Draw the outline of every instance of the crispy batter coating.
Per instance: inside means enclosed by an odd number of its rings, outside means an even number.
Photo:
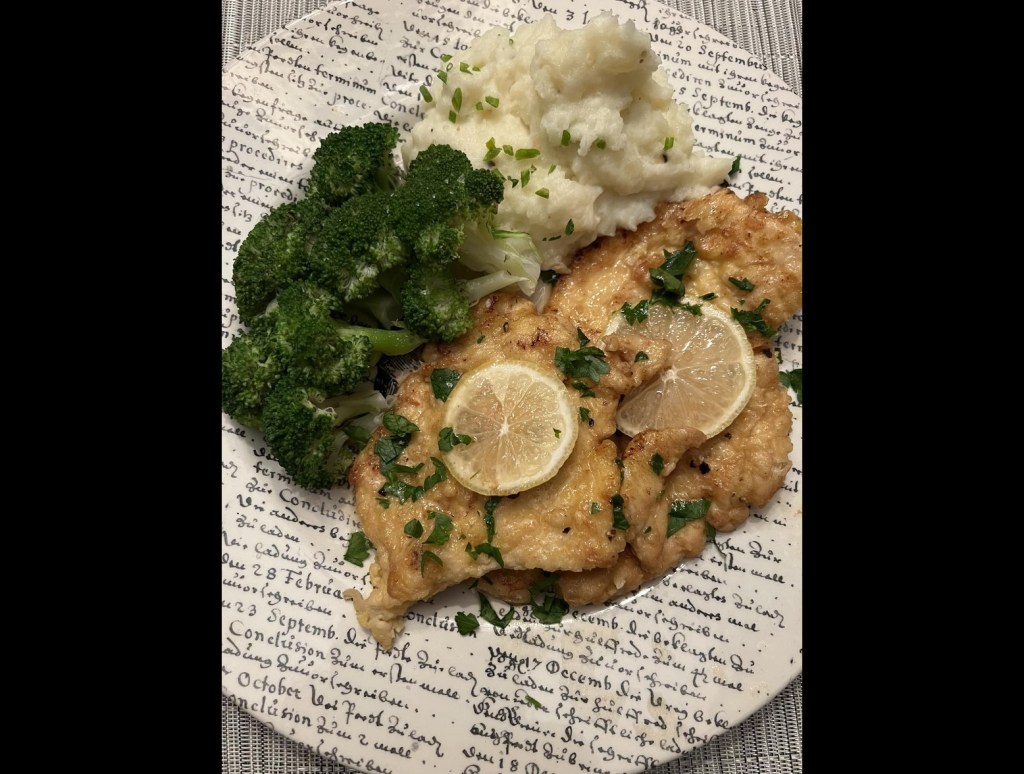
[[[462,580],[478,578],[481,592],[519,605],[530,600],[529,587],[547,572],[560,572],[555,591],[573,606],[610,601],[643,585],[705,549],[705,521],[720,530],[736,529],[753,508],[765,505],[783,482],[790,465],[792,414],[769,342],[760,333],[749,332],[757,367],[757,382],[749,404],[726,430],[709,440],[693,428],[647,431],[630,440],[616,435],[615,413],[620,399],[664,370],[670,358],[669,344],[622,332],[601,338],[609,323],[624,302],[637,303],[653,291],[649,270],[662,264],[665,253],[693,240],[698,254],[684,280],[688,296],[716,293],[720,308],[754,309],[764,297],[771,299],[761,315],[776,328],[802,306],[802,240],[799,216],[766,211],[767,196],[755,193],[742,200],[726,189],[697,200],[660,205],[654,221],[599,242],[575,256],[571,274],[560,277],[542,316],[524,299],[500,292],[484,299],[474,308],[474,327],[457,342],[426,346],[423,365],[401,383],[393,410],[420,426],[398,462],[408,465],[426,463],[415,482],[433,470],[430,457],[444,459],[436,444],[445,405],[433,395],[429,375],[434,368],[451,368],[463,373],[497,360],[521,359],[551,370],[569,386],[573,380],[554,370],[555,347],[578,348],[577,326],[604,349],[611,371],[598,382],[594,397],[579,397],[579,405],[589,411],[572,454],[556,476],[545,484],[500,500],[495,512],[494,544],[502,553],[504,569],[483,553],[475,559],[464,549],[487,541],[484,498],[449,478],[414,501],[380,507],[379,492],[385,482],[373,444],[387,431],[380,427],[348,472],[361,522],[377,553],[369,573],[374,589],[366,598],[349,590],[359,620],[385,648],[389,649],[409,607]],[[705,518],[693,520],[668,537],[669,507],[673,501],[706,498],[712,502]],[[455,524],[445,545],[423,544],[433,527],[427,511],[444,512]],[[629,529],[612,529],[613,495],[621,494]],[[420,520],[425,530],[418,540],[403,533],[411,518]],[[756,288],[746,293],[728,280],[747,278]],[[662,458],[663,468],[656,473],[651,463],[655,452]],[[430,549],[444,564],[423,559]],[[641,349],[649,359],[634,362]]]
[[[726,188],[699,199],[658,205],[655,219],[642,225],[634,232],[621,233],[598,242],[576,255],[569,276],[559,277],[545,311],[574,320],[590,338],[599,338],[615,313],[625,302],[634,303],[649,296],[653,287],[648,271],[661,265],[666,250],[672,252],[692,240],[698,255],[685,278],[686,295],[698,296],[713,292],[719,296],[713,302],[728,313],[729,307],[754,310],[763,298],[771,299],[761,316],[776,329],[802,306],[802,225],[799,217],[788,211],[777,213],[767,211],[767,196],[754,193],[742,199]],[[756,288],[745,293],[728,279],[749,279]],[[755,333],[751,340],[755,345],[764,339]]]
[[[474,558],[465,548],[488,542],[484,518],[486,497],[471,491],[449,477],[418,498],[401,503],[392,496],[384,508],[379,493],[386,482],[374,444],[389,431],[380,426],[348,472],[363,530],[377,550],[370,577],[375,589],[365,600],[353,593],[359,620],[388,648],[409,606],[463,580],[477,578],[498,567],[495,559],[483,553]],[[614,434],[619,385],[647,377],[644,369],[627,368],[621,374],[613,362],[614,378],[594,387],[595,397],[579,398],[580,406],[589,409],[590,421],[583,422],[572,453],[552,480],[516,495],[502,498],[495,510],[495,534],[490,544],[499,549],[507,569],[580,570],[613,565],[625,546],[625,534],[612,528],[611,498],[619,491],[620,478]],[[463,374],[481,365],[504,360],[523,360],[563,378],[553,362],[556,347],[578,348],[575,325],[555,315],[538,315],[530,300],[500,292],[482,300],[474,310],[474,327],[455,343],[432,347],[423,366],[409,375],[399,387],[393,410],[420,427],[397,462],[412,466],[425,462],[424,470],[406,477],[417,484],[434,469],[430,458],[444,459],[437,443],[445,404],[434,396],[429,375],[436,368],[452,368]],[[434,524],[428,512],[443,513],[453,521],[450,539],[443,545],[425,544]],[[406,524],[415,518],[423,525],[423,536],[413,539],[403,531]],[[442,564],[423,555],[430,550]]]

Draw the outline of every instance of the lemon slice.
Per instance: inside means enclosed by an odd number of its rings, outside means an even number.
[[[472,438],[471,443],[457,445],[446,456],[447,471],[466,488],[484,495],[508,495],[534,487],[553,478],[570,454],[578,436],[578,422],[572,396],[559,378],[522,361],[505,361],[484,366],[461,377],[446,402],[443,425]]]
[[[674,350],[669,367],[628,397],[620,404],[616,417],[617,426],[625,435],[633,436],[644,430],[689,426],[699,429],[709,438],[724,430],[741,412],[751,397],[756,381],[756,373],[752,348],[743,327],[729,315],[710,303],[701,303],[700,299],[683,298],[683,304],[699,304],[702,314],[696,315],[684,309],[653,304],[645,321],[630,326],[621,314],[616,314],[605,333],[633,333],[647,338],[669,340]]]

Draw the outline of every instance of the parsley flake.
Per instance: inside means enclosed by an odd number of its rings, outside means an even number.
[[[345,560],[362,568],[364,562],[369,556],[369,549],[373,547],[371,542],[368,540],[363,532],[359,531],[354,533],[350,536],[348,547],[344,556]]]
[[[535,708],[544,709],[543,705],[538,701],[528,694],[526,694],[525,697],[526,702]]]
[[[591,421],[591,417],[589,409],[581,406],[579,409],[579,418],[581,422],[587,422]]]
[[[428,103],[432,101],[432,96],[426,86],[422,85],[419,87],[419,91],[424,101]]]
[[[630,526],[624,512],[624,500],[621,494],[616,493],[611,499],[613,518],[613,528],[621,530],[626,530]]]
[[[483,594],[478,591],[479,598],[481,607],[480,612],[480,617],[497,628],[504,629],[513,619],[515,615],[514,607],[510,607],[503,617],[499,617],[489,601]]]
[[[620,309],[622,315],[630,325],[634,325],[647,319],[649,315],[649,301],[645,299],[638,302],[635,306],[631,306],[628,302],[625,302]]]
[[[731,175],[735,174],[740,171],[740,166],[741,156],[736,156],[732,164],[731,168],[728,174]]]
[[[666,537],[670,537],[684,527],[688,523],[705,517],[710,505],[710,499],[702,498],[698,500],[674,500],[670,506]]]
[[[443,567],[443,560],[432,551],[427,550],[422,552],[420,565],[421,577],[424,573],[426,561],[429,560]]]
[[[649,361],[649,357],[647,353],[641,350],[636,352],[634,359],[634,363],[645,361]]]
[[[793,389],[795,393],[798,404],[802,405],[802,368],[798,368],[790,371],[779,371],[779,380],[785,386]]]
[[[439,400],[445,403],[461,376],[460,372],[454,369],[442,368],[434,368],[431,373],[431,384],[434,396]]]
[[[432,532],[424,542],[433,545],[445,545],[449,540],[451,531],[454,525],[451,519],[448,515],[441,512],[433,511],[427,511],[428,518],[435,520]]]
[[[454,446],[461,444],[466,445],[470,444],[473,439],[467,434],[456,434],[451,426],[440,429],[438,436],[438,447],[441,452],[450,452]]]
[[[484,508],[484,521],[487,531],[487,541],[489,542],[494,538],[495,532],[495,519],[494,512],[497,506],[502,500],[501,496],[495,495],[490,497],[485,501]]]
[[[730,307],[732,317],[738,321],[746,331],[760,333],[767,338],[770,338],[776,334],[777,330],[766,322],[762,315],[763,309],[770,303],[770,299],[764,298],[754,311],[742,310]]]
[[[417,519],[412,519],[404,525],[403,530],[404,534],[412,538],[416,538],[417,539],[422,536],[424,530],[421,522]]]
[[[656,475],[660,476],[664,468],[664,461],[662,457],[658,452],[651,456],[650,465],[652,470]]]
[[[492,96],[485,96],[484,101],[486,102],[494,108],[497,108],[499,105],[499,98]]]
[[[731,276],[727,278],[729,282],[741,290],[748,292],[753,290],[756,286],[746,277],[739,279]]]
[[[561,138],[561,142],[560,140],[562,146],[566,146],[570,143],[571,137],[569,132],[567,129],[562,131]]]
[[[460,612],[456,612],[455,621],[459,635],[466,636],[473,634],[479,627],[479,622],[474,614]]]
[[[480,554],[484,554],[492,558],[499,566],[503,568],[504,564],[500,549],[488,542],[478,544],[475,548],[468,542],[465,550],[475,561]]]

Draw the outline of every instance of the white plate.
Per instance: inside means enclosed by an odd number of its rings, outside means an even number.
[[[349,535],[359,529],[348,488],[318,497],[292,485],[267,455],[263,437],[223,417],[223,690],[244,709],[285,735],[359,771],[526,772],[637,771],[674,758],[740,722],[786,686],[801,670],[801,409],[794,404],[792,471],[774,503],[754,514],[740,530],[720,537],[727,559],[711,548],[656,584],[614,605],[577,612],[553,628],[516,621],[500,632],[483,622],[475,637],[461,637],[454,628],[456,611],[479,612],[475,593],[457,589],[414,608],[393,650],[384,653],[358,624],[343,590],[370,588],[366,570],[343,561]],[[331,6],[295,22],[254,47],[223,75],[223,343],[238,329],[230,279],[237,244],[269,208],[296,197],[320,138],[340,125],[387,119],[407,133],[417,114],[418,87],[436,70],[437,54],[463,49],[484,28],[536,20],[549,8],[561,27],[576,27],[605,8],[649,33],[681,101],[689,105],[698,144],[711,153],[743,158],[735,189],[770,193],[772,208],[801,209],[801,101],[761,62],[712,30],[663,6],[652,8],[641,2],[538,0],[363,0]],[[783,369],[802,366],[800,315],[782,329]]]

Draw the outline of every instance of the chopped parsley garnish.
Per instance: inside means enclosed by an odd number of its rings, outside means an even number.
[[[350,536],[348,547],[344,556],[345,560],[362,568],[363,562],[369,557],[369,549],[372,548],[372,543],[368,540],[363,532],[359,531],[354,533]]]
[[[553,428],[553,431],[556,438],[560,438],[561,434],[561,430],[557,428]]]
[[[531,169],[523,169],[520,175],[520,181],[521,185],[525,188],[529,181],[531,176]]]
[[[621,494],[616,493],[611,499],[613,518],[613,528],[621,530],[626,530],[630,526],[624,512],[624,500]]]
[[[763,309],[770,303],[770,299],[764,298],[754,311],[745,310],[740,310],[730,306],[732,317],[738,321],[747,331],[754,332],[759,332],[767,338],[770,338],[776,334],[777,330],[766,322],[762,315]]]
[[[443,368],[434,368],[431,373],[431,384],[434,396],[439,400],[445,403],[452,390],[460,379],[461,375],[459,371],[453,369]]]
[[[454,525],[450,517],[446,514],[436,511],[428,511],[427,517],[434,520],[434,526],[432,532],[424,542],[433,545],[443,545],[447,543]]]
[[[557,573],[546,574],[529,586],[531,610],[539,622],[545,624],[558,624],[570,608],[568,604],[554,593],[554,588],[558,578]],[[543,600],[538,602],[537,597],[543,594]]]
[[[597,148],[602,149],[606,148],[606,141],[602,138],[598,138],[594,144]]]
[[[561,142],[560,140],[562,146],[566,146],[570,143],[571,138],[570,134],[568,130],[563,130],[561,136]]]
[[[788,371],[779,371],[779,380],[785,386],[793,389],[795,393],[798,404],[802,405],[802,367]]]
[[[527,703],[536,708],[543,709],[543,705],[538,701],[528,694],[526,694],[525,699]]]
[[[380,497],[376,499],[378,504],[381,508],[386,509],[390,507],[390,502],[387,498]]]
[[[574,234],[574,221],[570,218],[567,222],[564,232],[566,236]]]
[[[484,554],[492,558],[499,566],[503,568],[504,564],[500,549],[488,542],[478,544],[475,548],[468,542],[465,550],[475,561],[480,554]]]
[[[435,468],[435,472],[425,478],[419,496],[423,493],[429,490],[438,484],[447,479],[447,470],[443,462],[439,458],[430,457],[431,461]],[[418,499],[417,495],[414,499]]]
[[[515,151],[512,145],[508,144],[504,144],[502,147],[503,152],[510,156],[515,156]]]
[[[382,422],[385,428],[393,433],[397,434],[408,435],[419,430],[418,426],[401,415],[391,412],[385,412],[382,418]]]
[[[420,566],[421,576],[424,574],[425,566],[427,560],[433,561],[435,563],[439,566],[443,566],[443,560],[432,551],[427,550],[422,552]]]
[[[622,305],[620,311],[623,316],[630,325],[634,325],[647,319],[649,314],[649,301],[645,299],[640,301],[634,306],[626,302]]]
[[[641,350],[636,353],[634,359],[634,363],[645,361],[649,361],[649,357],[647,353]]]
[[[664,250],[665,261],[658,267],[649,270],[650,278],[656,287],[651,299],[651,303],[662,304],[670,307],[679,305],[679,299],[685,294],[685,290],[682,279],[697,255],[697,251],[692,241],[687,241],[681,249],[671,252]]]
[[[611,370],[605,360],[605,352],[596,347],[586,346],[590,341],[583,333],[581,329],[577,326],[577,332],[581,347],[574,351],[564,347],[556,348],[554,359],[556,366],[568,376],[582,379],[586,378],[595,382],[599,381],[600,377]],[[574,387],[580,388],[574,383]]]
[[[452,110],[450,110],[448,115],[450,123],[457,123],[457,116],[458,118],[456,111]]]
[[[461,111],[462,101],[462,91],[460,87],[457,87],[454,91],[452,98],[452,104],[453,108],[457,111]]]
[[[483,342],[485,338],[485,335],[480,335],[476,340],[476,344],[479,344]]]
[[[421,522],[417,519],[412,519],[406,523],[403,529],[404,534],[412,538],[418,538],[422,536],[424,530]]]
[[[490,497],[485,501],[484,508],[484,521],[487,531],[487,539],[489,543],[495,535],[495,521],[494,512],[497,506],[502,500],[501,496],[495,495]]]
[[[558,278],[558,273],[553,270],[541,270],[539,277],[541,281],[551,285],[555,285]]]
[[[650,465],[652,470],[656,475],[660,476],[664,468],[664,461],[662,457],[658,452],[651,456]]]
[[[550,193],[548,188],[540,188],[535,191],[536,195],[546,199],[549,198]]]
[[[737,156],[734,160],[728,174],[731,175],[735,174],[740,171],[740,165],[741,157]]]
[[[438,436],[438,447],[441,452],[450,452],[454,446],[461,444],[466,445],[470,444],[472,440],[471,436],[464,434],[456,434],[451,426],[440,429]]]
[[[738,279],[731,276],[727,278],[729,282],[741,290],[748,292],[753,290],[756,286],[747,278]]]
[[[674,137],[665,137],[663,149],[666,151],[671,149],[674,145]]]
[[[515,613],[514,607],[510,607],[504,616],[499,617],[489,601],[483,594],[478,591],[481,608],[480,609],[480,617],[497,628],[503,629],[513,620]]]
[[[499,98],[492,96],[485,96],[484,101],[496,109],[499,105]]]
[[[492,136],[486,143],[488,151],[485,155],[484,159],[488,161],[496,157],[502,150],[495,145],[495,141]]]
[[[670,506],[666,537],[670,537],[684,527],[687,523],[701,519],[706,515],[711,501],[707,498],[702,498],[698,500],[674,500]]]
[[[716,528],[709,523],[705,521],[704,528],[706,541],[712,543],[720,555],[728,562],[729,557],[725,552],[718,544],[716,539],[717,533]],[[728,567],[728,563],[724,566]]]
[[[702,310],[700,304],[681,303],[677,306],[685,311],[690,313],[695,316],[702,316]]]
[[[440,81],[447,84],[448,77],[446,72],[442,71],[438,71],[437,76]]]
[[[432,102],[432,96],[426,86],[422,85],[418,88],[420,93],[426,103]]]
[[[522,148],[515,150],[514,157],[517,160],[523,160],[536,157],[540,155],[540,150],[532,148]]]
[[[446,63],[452,61],[450,60],[454,57],[450,54],[443,54],[438,57],[442,60],[441,61]]]
[[[459,635],[466,636],[472,634],[475,630],[479,628],[479,622],[474,614],[460,612],[456,612],[455,621]]]
[[[716,293],[710,292],[700,296],[700,299],[706,301],[712,300],[718,297]]]
[[[600,504],[592,501],[590,510],[591,514],[595,514],[600,512],[602,510]]]
[[[579,409],[579,417],[581,422],[589,422],[591,419],[591,417],[589,409],[581,406]]]
[[[584,383],[580,382],[573,382],[572,386],[576,389],[581,392],[581,397],[596,397],[596,395],[590,387]]]

